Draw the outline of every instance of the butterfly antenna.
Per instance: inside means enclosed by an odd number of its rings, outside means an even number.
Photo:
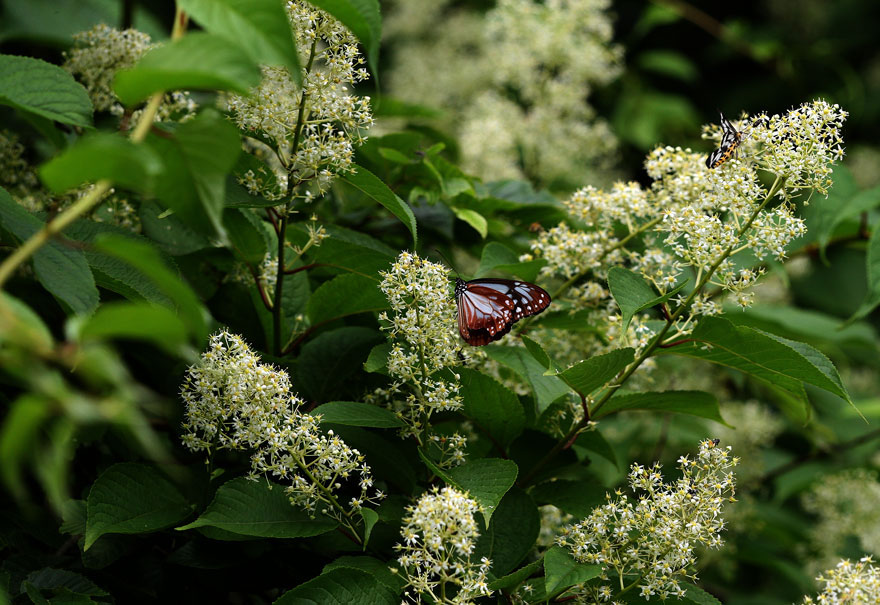
[[[459,279],[462,279],[460,275],[457,270],[454,266],[444,254],[438,249],[434,247],[434,250],[456,274]]]

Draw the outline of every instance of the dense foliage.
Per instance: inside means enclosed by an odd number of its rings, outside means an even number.
[[[880,484],[878,480],[880,233],[876,108],[859,100],[878,86],[869,63],[852,63],[845,81],[830,75],[858,49],[837,39],[830,55],[791,41],[782,0],[762,14],[710,14],[679,0],[609,5],[607,0],[499,0],[495,3],[399,0],[178,0],[176,4],[12,1],[0,11],[0,477],[8,495],[0,505],[0,602],[507,603],[880,603]],[[525,285],[509,303],[480,303],[466,315],[460,278],[509,278],[542,286],[553,298],[548,309],[535,314]],[[819,40],[828,34],[816,13],[853,23],[843,9],[809,3],[794,25]],[[462,337],[477,313],[491,314],[490,345],[470,347]],[[744,58],[763,70],[736,83]]]

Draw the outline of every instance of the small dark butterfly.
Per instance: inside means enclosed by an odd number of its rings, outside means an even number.
[[[722,135],[720,147],[708,155],[706,162],[707,167],[711,169],[718,167],[729,159],[734,153],[742,141],[742,135],[719,111],[722,130]]]
[[[548,307],[551,301],[549,294],[539,286],[526,282],[517,280],[485,278],[467,281],[457,278],[455,288],[455,297],[458,310],[458,323],[461,336],[470,345],[481,346],[500,339],[510,331],[512,325],[522,318],[540,313]]]

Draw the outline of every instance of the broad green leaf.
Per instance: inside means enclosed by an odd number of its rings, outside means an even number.
[[[305,396],[314,401],[344,400],[354,398],[362,394],[362,388],[355,380],[374,345],[386,339],[377,330],[356,326],[347,326],[322,333],[302,347],[297,368],[297,387]]]
[[[469,493],[483,508],[483,515],[486,525],[490,523],[493,513],[504,495],[513,485],[519,472],[515,463],[509,460],[493,458],[484,458],[470,461],[445,472],[456,487]]]
[[[320,247],[310,253],[314,262],[334,267],[376,279],[378,271],[388,270],[399,252],[366,234],[333,225],[324,225],[329,237],[323,241]],[[288,229],[288,240],[297,245],[304,245],[308,238],[306,226],[299,223]]]
[[[379,283],[376,279],[372,279],[356,274],[344,274],[336,277],[320,286],[311,296],[306,308],[307,315],[312,325],[323,323],[342,317],[355,314],[369,312],[377,312],[388,308],[388,302],[379,287]]]
[[[601,456],[616,466],[619,464],[618,460],[613,448],[598,430],[590,430],[580,433],[575,441],[575,445],[586,449]]]
[[[484,277],[490,274],[498,265],[518,263],[518,255],[512,250],[506,246],[497,242],[488,242],[482,249],[480,264],[475,277]]]
[[[54,339],[48,327],[34,310],[22,301],[0,290],[0,344],[7,345],[12,344],[30,350],[33,354],[49,356],[54,345]]]
[[[83,244],[83,252],[98,286],[120,294],[132,301],[148,301],[170,307],[174,306],[171,299],[162,293],[148,277],[121,259],[104,253],[96,249],[92,244],[100,237],[107,234],[130,239],[143,245],[150,245],[150,240],[130,231],[108,223],[82,219],[74,222],[65,229],[65,234]],[[173,260],[166,256],[165,262],[173,265]]]
[[[534,393],[539,414],[545,410],[552,402],[569,393],[569,389],[559,377],[553,376],[544,376],[545,369],[526,349],[519,347],[497,346],[485,347],[485,353],[491,358],[506,366],[528,381]]]
[[[163,294],[172,300],[184,323],[198,341],[202,341],[207,335],[208,328],[205,319],[205,310],[191,288],[180,279],[178,275],[166,266],[158,252],[151,246],[128,238],[111,235],[103,235],[95,240],[95,249],[119,258],[133,266],[150,279]]]
[[[117,463],[102,473],[91,487],[87,500],[88,515],[84,547],[85,551],[102,535],[111,533],[132,534],[147,533],[168,527],[182,520],[191,513],[192,507],[166,476],[153,466],[137,463]]]
[[[405,425],[393,412],[375,405],[360,402],[334,401],[325,403],[313,409],[309,414],[314,415],[320,415],[322,423],[330,423],[354,426],[381,428],[398,428]]]
[[[521,434],[525,425],[525,411],[514,393],[490,377],[472,369],[462,368],[457,371],[461,377],[459,393],[464,401],[463,413],[474,422],[478,430],[486,431],[494,442],[505,448],[517,437]]]
[[[29,573],[25,581],[40,590],[50,590],[67,589],[72,593],[78,595],[101,597],[109,597],[110,593],[101,588],[85,576],[68,570],[47,567]]]
[[[499,590],[505,590],[514,588],[533,575],[539,570],[543,568],[543,559],[538,559],[509,574],[499,578],[489,583],[489,588],[494,591]]]
[[[480,528],[481,535],[477,542],[472,560],[479,560],[483,555],[492,561],[492,573],[499,576],[507,573],[515,568],[534,548],[540,528],[540,514],[533,500],[521,489],[513,487],[505,495],[498,506],[487,529]]]
[[[233,45],[223,36],[195,32],[149,51],[133,68],[118,72],[114,81],[114,89],[121,102],[130,107],[146,99],[156,92],[184,89],[217,90],[227,90],[247,95],[249,89],[259,83],[261,75],[259,67],[239,45]]]
[[[157,179],[155,195],[174,211],[176,217],[191,227],[209,236],[217,236],[222,240],[225,236],[222,218],[225,201],[226,178],[240,153],[240,136],[235,126],[215,110],[206,110],[193,119],[182,124],[166,136],[151,134],[146,142],[162,156],[163,166],[161,177]]]
[[[60,67],[35,58],[9,55],[0,55],[0,104],[10,106],[23,112],[37,115],[45,119],[81,127],[91,127],[93,108],[86,90],[65,70]]]
[[[832,236],[839,219],[840,212],[858,192],[858,186],[849,169],[841,164],[834,167],[832,178],[835,185],[830,189],[827,197],[813,195],[809,205],[804,208],[808,231],[807,240],[819,242],[821,256],[825,259],[825,250]],[[800,245],[806,245],[805,241]]]
[[[602,572],[602,566],[579,563],[573,559],[568,549],[558,546],[553,546],[544,554],[545,584],[545,590],[548,595],[553,595],[565,588],[585,582],[599,576]]]
[[[330,570],[288,591],[274,601],[275,605],[399,605],[400,599],[398,595],[369,573],[358,569],[347,567]]]
[[[377,345],[372,348],[367,359],[364,363],[364,370],[369,373],[380,373],[388,376],[387,366],[387,362],[392,346],[391,342],[385,342]]]
[[[622,316],[622,331],[625,331],[637,310],[657,296],[650,284],[639,274],[621,267],[612,267],[608,273],[608,284],[612,295],[620,308]]]
[[[182,256],[197,251],[215,247],[215,241],[207,235],[189,227],[177,217],[155,202],[151,201],[146,201],[141,204],[139,211],[143,232],[150,240],[164,252],[172,256]]]
[[[700,391],[666,391],[662,392],[651,392],[620,394],[614,396],[591,417],[596,420],[615,412],[627,410],[648,410],[692,415],[709,419],[728,426],[721,416],[717,398],[713,395]]]
[[[175,529],[182,531],[207,526],[219,528],[236,534],[269,538],[296,538],[313,536],[325,533],[335,528],[338,524],[329,518],[321,516],[311,519],[307,513],[291,503],[282,486],[275,484],[269,485],[264,481],[252,481],[240,476],[225,483],[218,489],[214,498],[203,513],[194,521]]]
[[[476,230],[484,240],[488,236],[488,223],[484,216],[474,210],[455,207],[451,207],[451,209],[456,216],[456,217],[465,222]]]
[[[371,96],[371,104],[374,117],[397,117],[424,118],[435,119],[443,116],[443,112],[436,108],[407,102],[399,99],[383,95]]]
[[[381,583],[393,591],[397,594],[401,592],[405,583],[405,579],[400,574],[396,574],[391,571],[387,563],[373,557],[365,556],[341,556],[324,566],[322,573],[323,574],[336,569],[354,569],[367,572],[374,577]]]
[[[666,50],[655,50],[651,51],[643,51],[638,57],[639,66],[643,69],[651,71],[688,82],[696,79],[698,75],[698,71],[693,61],[685,55],[679,52]]]
[[[409,206],[401,199],[377,177],[365,168],[361,166],[354,166],[356,172],[350,173],[344,173],[340,175],[343,180],[362,192],[369,197],[380,204],[401,220],[413,236],[413,246],[417,246],[417,228],[415,216]],[[343,2],[346,0],[337,0]]]
[[[634,350],[630,348],[621,348],[602,355],[597,355],[570,367],[558,375],[567,384],[578,393],[585,397],[605,385],[634,360]]]
[[[27,489],[22,477],[24,465],[30,462],[41,438],[44,423],[52,417],[54,405],[47,399],[35,393],[25,393],[9,404],[0,432],[0,475],[6,487],[18,499],[26,497]]]
[[[594,508],[606,502],[605,495],[606,491],[605,487],[596,481],[561,479],[554,479],[538,484],[532,488],[531,494],[538,505],[552,504],[566,513],[570,514],[579,519],[589,516]]]
[[[154,180],[161,172],[162,164],[160,158],[149,146],[135,143],[119,134],[99,133],[91,135],[87,135],[70,148],[40,167],[39,172],[42,180],[50,189],[57,193],[62,193],[86,183],[107,179],[125,188],[140,192],[149,192],[153,189]]]
[[[534,282],[537,278],[542,268],[547,265],[546,259],[540,258],[535,260],[503,264],[496,265],[495,270],[513,275],[529,282]]]
[[[357,427],[336,424],[334,425],[326,424],[327,428],[332,428],[349,446],[359,451],[370,465],[375,479],[389,483],[403,493],[411,493],[415,488],[417,476],[415,466],[420,458],[413,443],[405,443],[391,433],[387,436],[382,432],[372,431]]]
[[[86,319],[79,328],[79,337],[84,340],[114,338],[133,339],[151,342],[161,347],[173,355],[189,358],[194,357],[194,353],[189,344],[189,331],[179,316],[169,308],[145,302],[120,302],[102,304],[92,316]]]
[[[381,35],[381,18],[379,0],[312,0],[312,4],[329,13],[337,19],[356,36],[366,50],[369,64],[373,73],[376,74],[378,69],[378,58]]]
[[[880,225],[875,225],[873,232],[868,243],[866,262],[868,291],[866,296],[861,305],[852,316],[849,321],[853,321],[865,317],[877,307],[880,303]]]
[[[536,323],[542,327],[557,330],[576,331],[597,332],[597,328],[595,324],[590,322],[595,321],[592,310],[581,310],[573,313],[566,311],[555,311],[546,312],[537,317]]]
[[[542,365],[545,369],[549,370],[548,374],[553,375],[557,374],[562,370],[555,361],[552,360],[540,344],[528,337],[523,335],[521,339],[524,344],[526,349],[538,363]]]
[[[821,353],[808,345],[779,337],[746,327],[736,326],[724,319],[708,316],[701,321],[690,336],[691,341],[663,351],[697,358],[737,369],[766,382],[796,393],[800,390],[802,383],[811,384],[841,397],[853,404],[833,364]]]
[[[258,223],[259,219],[248,209],[229,208],[224,211],[223,221],[230,243],[238,256],[250,264],[255,265],[261,263],[267,252],[266,240]]]
[[[209,33],[224,37],[231,43],[241,48],[255,64],[280,65],[286,67],[295,81],[300,83],[302,78],[298,54],[294,42],[289,21],[283,4],[273,0],[181,0],[178,5],[190,15]]]
[[[87,503],[85,500],[73,499],[66,501],[62,510],[62,523],[59,528],[59,532],[68,535],[80,535],[85,533],[87,518]]]
[[[82,251],[55,240],[51,240],[35,252],[32,259],[36,277],[43,287],[48,291],[67,309],[75,313],[88,314],[98,305],[99,296],[94,279]],[[13,200],[6,191],[0,188],[0,225],[20,241],[23,242],[45,227],[44,223],[32,215],[28,211]]]
[[[366,550],[373,528],[379,519],[378,514],[370,508],[362,507],[358,511],[364,522],[364,539],[363,550]]]
[[[697,586],[686,582],[681,582],[680,585],[686,591],[684,596],[679,599],[686,603],[692,603],[696,605],[722,605],[720,601],[714,596]]]

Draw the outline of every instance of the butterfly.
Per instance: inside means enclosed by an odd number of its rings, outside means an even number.
[[[720,113],[722,132],[721,144],[719,148],[710,153],[706,161],[707,167],[711,169],[718,167],[730,158],[738,147],[742,140],[742,134]]]
[[[510,331],[512,325],[522,318],[540,313],[548,307],[551,301],[549,294],[539,286],[526,282],[517,280],[484,278],[467,281],[457,278],[455,285],[455,298],[457,306],[459,331],[463,339],[472,346],[481,346],[500,339]]]

